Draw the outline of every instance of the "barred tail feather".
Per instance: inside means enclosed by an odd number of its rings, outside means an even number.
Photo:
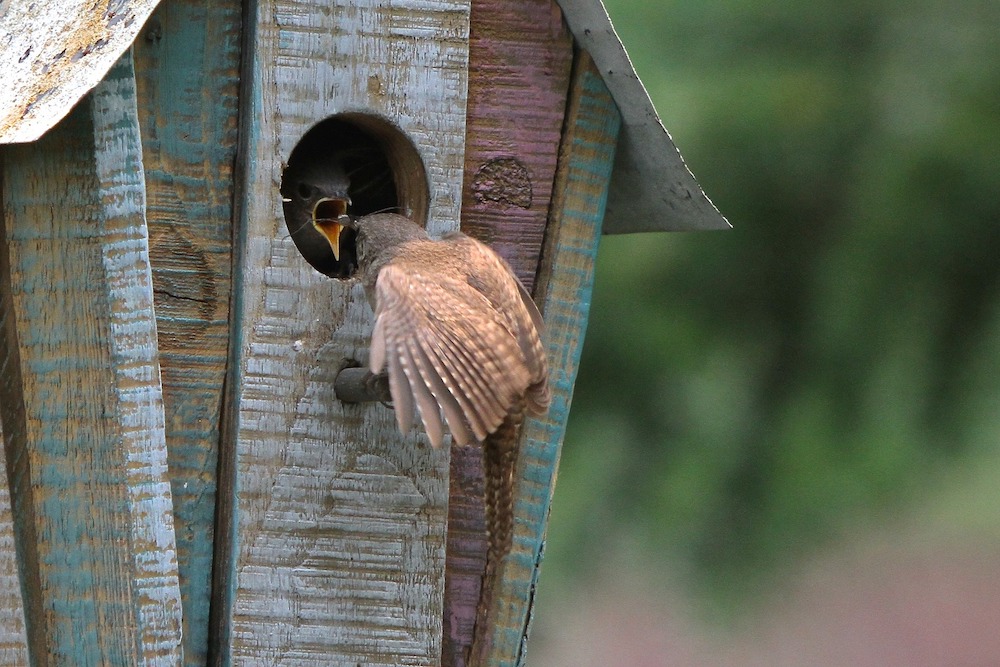
[[[489,544],[488,560],[499,561],[511,550],[514,524],[514,478],[518,449],[518,432],[524,416],[524,407],[522,402],[504,420],[496,431],[485,438],[483,446],[484,485],[485,514]]]

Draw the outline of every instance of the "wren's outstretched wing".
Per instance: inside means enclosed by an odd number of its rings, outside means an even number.
[[[412,262],[392,262],[381,268],[376,283],[376,320],[372,335],[370,366],[374,373],[388,365],[390,388],[400,429],[405,432],[412,426],[414,405],[418,409],[432,445],[440,446],[443,436],[442,412],[457,444],[481,441],[499,426],[512,407],[537,381],[523,351],[522,335],[480,290],[451,272],[431,274]]]
[[[525,362],[530,374],[530,383],[525,392],[525,406],[531,414],[539,415],[544,414],[548,408],[551,396],[548,384],[547,358],[541,338],[544,331],[542,316],[530,295],[506,262],[486,245],[460,232],[445,234],[442,241],[454,246],[467,265],[480,268],[468,275],[468,282],[490,301],[496,312],[500,314],[509,331],[515,332]]]

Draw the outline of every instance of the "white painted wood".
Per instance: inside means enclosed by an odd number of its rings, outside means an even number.
[[[366,361],[372,314],[359,285],[329,279],[313,270],[299,254],[284,227],[279,189],[283,164],[302,135],[323,118],[344,111],[374,113],[397,125],[415,143],[429,176],[429,227],[436,233],[458,228],[464,156],[469,7],[465,0],[337,1],[331,3],[260,1],[247,81],[251,82],[242,135],[245,165],[242,259],[236,273],[235,369],[229,428],[234,443],[233,558],[218,624],[225,653],[238,665],[436,665],[440,659],[448,474],[448,450],[432,451],[423,435],[399,436],[391,411],[382,405],[346,406],[334,398],[333,380],[346,359]]]

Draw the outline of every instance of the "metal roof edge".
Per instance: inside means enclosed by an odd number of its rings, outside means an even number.
[[[52,3],[23,0],[10,0],[0,4],[0,71],[4,72],[4,85],[0,87],[0,144],[29,142],[37,139],[59,122],[81,98],[102,80],[113,65],[132,44],[159,0],[128,0],[112,3],[105,11],[95,10],[92,2],[78,0]]]
[[[690,171],[657,114],[646,90],[639,78],[601,0],[557,0],[571,31],[581,47],[587,50],[601,74],[621,113],[622,123],[604,222],[604,234],[656,231],[707,230],[730,229],[731,226],[705,194]]]
[[[37,139],[66,115],[79,99],[97,84],[137,36],[159,0],[125,0],[113,12],[95,13],[88,2],[51,4],[14,0],[0,5],[0,71],[8,72],[7,85],[0,88],[0,144],[27,142]],[[578,43],[590,53],[622,115],[622,128],[610,187],[604,226],[605,233],[730,228],[729,224],[711,202],[692,175],[659,118],[600,0],[558,0],[567,22]]]

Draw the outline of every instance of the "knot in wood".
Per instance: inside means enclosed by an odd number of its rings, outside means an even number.
[[[516,158],[504,157],[489,160],[479,168],[473,178],[471,189],[477,201],[481,203],[494,203],[506,207],[530,208],[532,199],[532,187],[527,168]]]
[[[160,260],[152,266],[152,288],[162,346],[173,348],[202,347],[205,330],[215,318],[218,299],[216,280],[205,253],[193,243],[174,225],[149,221],[149,252]]]

